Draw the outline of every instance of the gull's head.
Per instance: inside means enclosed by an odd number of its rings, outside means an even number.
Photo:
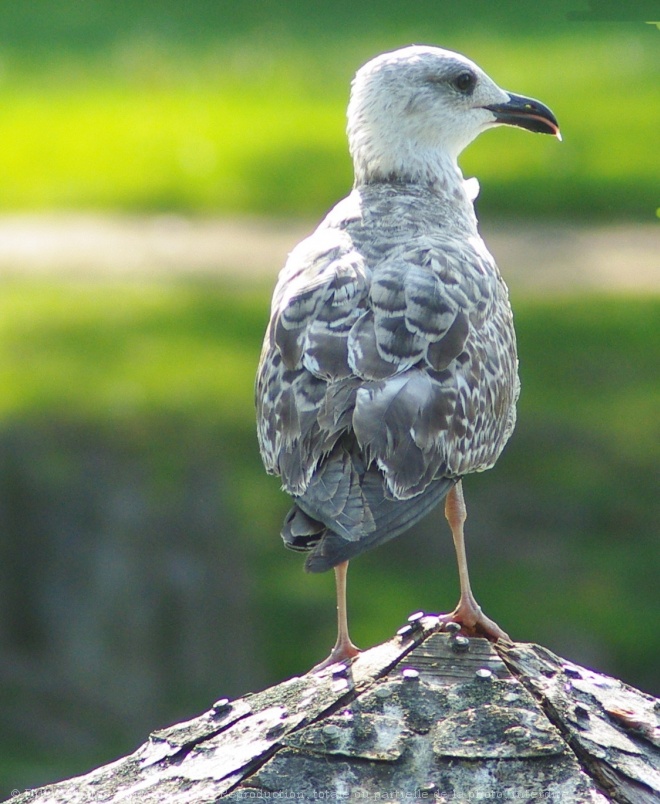
[[[474,63],[459,53],[428,46],[411,46],[375,57],[358,71],[353,82],[348,112],[348,134],[350,150],[354,161],[357,183],[393,180],[433,182],[454,165],[461,151],[483,131],[494,126],[508,124],[559,137],[558,124],[552,112],[538,101],[508,92],[500,88]]]

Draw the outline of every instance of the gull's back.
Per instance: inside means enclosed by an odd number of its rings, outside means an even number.
[[[438,181],[432,186],[393,181],[364,184],[336,206],[316,231],[293,251],[277,283],[259,368],[256,389],[259,443],[267,471],[282,476],[283,488],[295,498],[281,534],[288,546],[312,552],[305,567],[321,572],[405,531],[441,501],[460,476],[492,467],[513,429],[518,388],[515,339],[507,290],[478,232],[472,204],[462,181]]]

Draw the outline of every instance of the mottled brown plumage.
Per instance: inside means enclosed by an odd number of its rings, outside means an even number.
[[[349,137],[356,170],[356,187],[291,254],[278,280],[257,377],[258,435],[266,470],[278,475],[295,501],[281,533],[288,547],[310,551],[305,568],[316,572],[343,565],[347,560],[405,531],[440,502],[466,474],[488,469],[495,463],[513,429],[519,388],[515,336],[507,289],[477,229],[471,184],[464,181],[455,161],[459,150],[482,130],[499,122],[502,107],[520,125],[543,116],[549,133],[557,128],[550,112],[533,100],[535,114],[494,85],[478,67],[459,55],[433,48],[409,48],[374,59],[357,74],[349,112]],[[458,88],[466,74],[475,83],[468,94]],[[456,538],[460,516],[447,514]]]

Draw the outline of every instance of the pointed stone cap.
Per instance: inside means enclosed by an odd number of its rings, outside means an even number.
[[[659,701],[620,682],[568,662],[533,644],[500,644],[440,631],[438,617],[416,613],[392,640],[365,652],[350,664],[338,664],[234,701],[223,699],[198,718],[156,732],[133,754],[83,776],[12,797],[12,804],[56,804],[120,802],[195,804],[263,799],[307,801],[464,801],[485,800],[648,803],[660,801]]]

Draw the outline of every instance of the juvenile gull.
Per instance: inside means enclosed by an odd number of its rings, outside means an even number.
[[[478,232],[473,202],[479,187],[474,179],[465,181],[456,161],[462,150],[483,131],[503,123],[560,137],[554,114],[540,102],[501,90],[478,66],[460,54],[433,47],[412,46],[378,56],[356,72],[348,109],[348,138],[355,171],[354,190],[331,211],[314,233],[292,250],[275,289],[257,377],[256,393],[259,445],[267,472],[279,475],[294,501],[281,533],[287,547],[310,552],[304,568],[315,573],[335,568],[339,637],[323,666],[358,654],[348,635],[345,588],[348,560],[404,532],[444,499],[457,554],[461,593],[457,607],[445,620],[459,622],[465,631],[497,639],[507,635],[481,611],[470,589],[463,538],[465,514],[461,477],[493,467],[514,427],[519,389],[515,336],[506,285]]]

